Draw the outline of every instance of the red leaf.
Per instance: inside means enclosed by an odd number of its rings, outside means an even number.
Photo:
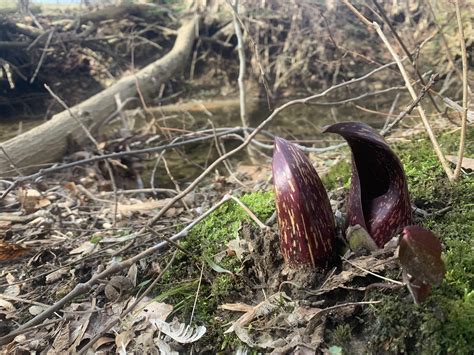
[[[429,296],[432,286],[441,283],[445,273],[445,267],[441,257],[441,244],[439,240],[431,231],[419,226],[408,226],[404,228],[400,241],[399,248],[399,259],[403,269],[403,276],[412,296],[417,304],[421,303]]]
[[[348,202],[348,212],[347,216],[348,226],[359,225],[366,229],[379,247],[383,247],[388,241],[400,232],[403,227],[411,223],[411,208],[406,179],[402,165],[399,159],[380,135],[367,124],[359,122],[343,122],[326,127],[323,132],[337,133],[346,139],[352,151],[352,176]]]
[[[285,260],[291,267],[314,266],[324,266],[334,258],[335,226],[331,206],[326,192],[314,168],[306,156],[293,144],[283,139],[276,137],[272,166],[278,218],[280,233],[281,250]]]
[[[437,285],[442,282],[445,272],[445,267],[441,257],[441,244],[438,238],[429,230],[419,226],[408,226],[404,228],[400,241],[399,250],[399,259],[402,266],[407,273],[416,279],[429,284]]]

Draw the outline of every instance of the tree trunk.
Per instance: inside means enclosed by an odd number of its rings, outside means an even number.
[[[149,97],[159,90],[160,86],[176,73],[186,62],[191,52],[196,34],[199,18],[196,17],[184,24],[179,30],[174,46],[171,51],[162,58],[149,65],[134,75],[129,75],[120,79],[117,83],[77,105],[71,108],[74,117],[71,116],[67,110],[53,116],[51,120],[33,129],[3,143],[2,146],[8,157],[0,150],[0,176],[4,177],[16,175],[13,165],[23,173],[39,170],[41,164],[59,161],[65,154],[67,147],[68,137],[79,143],[85,142],[87,138],[77,119],[81,120],[86,127],[99,126],[116,110],[115,94],[119,94],[122,100],[137,95],[137,83],[144,97]]]

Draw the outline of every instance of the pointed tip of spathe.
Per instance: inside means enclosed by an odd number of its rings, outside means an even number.
[[[281,143],[286,141],[286,140],[278,136],[275,136],[274,140],[275,144],[281,144]]]
[[[285,151],[289,149],[289,147],[293,146],[293,143],[283,138],[276,136],[274,139],[274,155],[278,153],[278,152]]]
[[[290,142],[285,139],[278,136],[275,136],[274,140],[275,146],[280,146],[284,144],[284,145],[288,145]]]

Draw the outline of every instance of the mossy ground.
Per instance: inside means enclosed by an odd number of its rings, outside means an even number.
[[[217,316],[217,309],[225,297],[227,303],[234,296],[236,301],[242,301],[240,292],[245,288],[242,281],[225,272],[216,272],[216,265],[233,273],[238,273],[242,266],[241,261],[234,256],[227,256],[225,252],[229,241],[236,238],[243,222],[252,223],[251,219],[245,211],[233,201],[228,201],[203,221],[191,230],[189,234],[180,244],[189,254],[178,252],[172,267],[164,275],[159,291],[158,299],[173,304],[175,312],[188,318],[192,311],[201,273],[201,268],[205,267],[195,308],[194,321],[205,324],[208,330],[202,342],[214,345],[213,351],[218,350],[214,347],[226,348],[229,342],[235,338],[223,336],[227,323]],[[259,192],[244,195],[240,199],[260,220],[264,221],[270,217],[275,210],[273,192]],[[219,262],[215,262],[215,255],[222,255]]]
[[[414,305],[406,289],[396,290],[388,293],[370,292],[367,297],[373,300],[382,300],[380,304],[368,306],[362,314],[362,329],[352,329],[346,324],[337,325],[327,339],[328,345],[339,346],[351,354],[351,338],[362,340],[369,346],[368,351],[375,353],[386,351],[390,353],[446,353],[469,354],[474,351],[474,190],[474,176],[464,175],[458,183],[449,183],[428,141],[420,136],[411,142],[394,146],[405,167],[413,203],[429,213],[428,217],[418,218],[415,222],[433,230],[442,240],[444,248],[443,255],[447,269],[446,277],[442,285],[435,288],[428,301],[420,306]],[[208,270],[204,274],[196,307],[195,320],[204,323],[208,328],[207,338],[213,346],[212,350],[225,349],[235,338],[223,336],[226,321],[217,316],[218,305],[235,297],[234,301],[242,301],[242,282],[226,273],[217,273],[206,260],[213,260],[214,256],[226,250],[226,243],[236,237],[242,222],[250,220],[247,214],[233,202],[229,202],[194,228],[190,234],[181,244],[194,258],[180,252],[170,271],[165,275],[160,290],[160,299],[175,304],[175,312],[188,316],[192,309],[202,267]],[[274,210],[273,196],[271,192],[247,194],[241,200],[263,221],[270,216]],[[350,166],[348,162],[341,162],[322,180],[328,190],[348,185],[350,177]],[[224,255],[218,264],[223,268],[238,274],[242,266],[237,258]],[[444,134],[440,138],[444,151],[456,151],[458,134]],[[468,132],[467,155],[474,153],[474,132]],[[446,207],[450,208],[444,213],[436,213]],[[392,277],[401,278],[397,271]]]
[[[395,149],[403,162],[408,180],[412,201],[416,206],[425,210],[429,213],[428,217],[418,219],[418,223],[430,229],[440,237],[444,245],[443,256],[447,270],[445,279],[441,286],[434,288],[432,295],[424,305],[417,306],[410,302],[405,293],[381,296],[383,303],[368,309],[368,313],[375,319],[369,332],[374,350],[382,348],[397,353],[404,352],[434,354],[444,353],[455,354],[472,354],[474,350],[474,195],[474,175],[465,175],[456,183],[449,182],[434,153],[430,142],[423,138],[408,144],[399,145]],[[444,152],[457,152],[458,133],[441,135],[440,139]],[[472,130],[468,133],[466,151],[468,156],[474,152],[474,135]],[[446,207],[450,209],[445,213],[436,213]]]

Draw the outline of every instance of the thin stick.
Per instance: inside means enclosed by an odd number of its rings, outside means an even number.
[[[228,172],[230,177],[234,179],[238,184],[245,188],[246,188],[246,185],[238,179],[236,175],[233,173],[232,168],[230,162],[226,160],[222,163]],[[218,152],[219,156],[222,156],[223,154],[219,140],[216,135],[215,127],[212,121],[213,120],[208,120],[208,121],[212,128],[214,133],[215,138],[214,140],[217,152]],[[243,138],[240,135],[239,138]]]
[[[253,39],[248,29],[240,17],[238,13],[236,13],[232,5],[229,0],[227,1],[240,24],[240,25],[248,35],[247,37],[252,45],[255,58],[257,63],[264,88],[265,89],[268,108],[271,109],[271,104],[270,99],[271,95],[271,91],[269,87],[268,81],[266,77],[260,57],[260,52],[257,43]]]
[[[50,305],[34,301],[16,297],[15,296],[11,296],[3,293],[4,294],[0,294],[0,298],[17,302],[23,303],[36,305],[41,307],[46,308],[50,307]]]
[[[315,317],[333,310],[336,309],[349,306],[365,305],[376,304],[383,302],[381,301],[363,301],[359,302],[350,302],[336,305],[320,310],[318,313],[314,314],[312,318],[311,319]]]
[[[458,179],[460,175],[464,153],[466,133],[467,122],[468,100],[468,84],[467,80],[468,76],[467,57],[465,40],[464,36],[464,32],[462,20],[459,4],[459,0],[455,0],[456,11],[456,15],[460,40],[462,61],[462,67],[463,95],[462,108],[463,108],[460,140],[457,161],[452,180],[454,181]]]
[[[403,286],[405,285],[404,283],[399,281],[384,277],[384,276],[379,275],[372,272],[353,263],[344,257],[341,257],[344,261],[357,268],[367,273],[376,277],[395,284]]]
[[[233,5],[229,3],[232,9],[233,22],[234,26],[235,34],[237,38],[237,51],[239,59],[239,69],[238,82],[239,92],[240,114],[241,121],[244,128],[247,128],[249,125],[249,121],[247,113],[246,102],[246,93],[244,80],[246,69],[246,61],[244,43],[242,31],[239,21],[239,0],[234,0]],[[247,149],[249,157],[253,164],[256,164],[257,162],[255,155],[252,151],[252,147],[248,144]],[[244,137],[248,136],[248,131],[244,131]]]
[[[434,85],[436,77],[437,76],[433,75],[427,85],[423,87],[420,93],[415,100],[413,100],[411,104],[403,111],[390,123],[384,128],[379,132],[383,136],[387,135],[392,129],[395,125],[399,123],[404,117],[411,113],[412,110],[416,107],[427,92],[432,85]]]
[[[30,80],[30,84],[32,84],[34,81],[43,63],[46,56],[47,51],[54,33],[54,28],[49,34],[39,61],[34,73]]]
[[[239,22],[237,18],[239,11],[239,0],[234,0],[233,7],[231,4],[233,20],[235,32],[237,39],[237,50],[239,58],[239,68],[238,85],[239,89],[240,111],[240,117],[244,128],[248,127],[248,119],[246,111],[246,95],[244,83],[244,79],[246,68],[245,54],[243,37]]]
[[[23,174],[20,170],[16,164],[11,158],[2,145],[0,148],[2,151],[5,157],[6,157],[10,164],[20,176],[23,176]]]
[[[431,141],[436,154],[439,160],[449,179],[452,180],[453,174],[451,169],[444,155],[434,134],[425,112],[423,108],[418,104],[417,109],[421,117],[426,131]],[[377,22],[373,22],[373,26],[378,34],[397,63],[399,69],[405,82],[407,88],[411,96],[414,101],[417,99],[417,95],[411,83],[407,73],[400,59],[383,32]]]
[[[204,267],[204,263],[201,267],[201,271],[197,289],[191,314],[189,322],[189,326],[192,323],[198,298],[201,286],[203,275]]]
[[[164,188],[143,188],[141,189],[121,190],[117,191],[117,194],[133,194],[152,193],[154,194],[159,193],[164,193],[174,195],[177,193],[176,190]],[[105,196],[113,194],[113,192],[101,192],[100,194],[101,196]]]
[[[257,216],[241,201],[237,197],[230,195],[231,199],[235,201],[251,218],[262,230],[265,230],[269,228],[269,227],[259,220]]]
[[[444,47],[447,58],[453,68],[453,69],[457,74],[462,81],[462,75],[461,73],[455,64],[455,63],[445,36],[442,28],[438,23],[432,6],[430,0],[426,0],[425,2],[428,8],[429,9],[433,19],[433,23],[437,29]]]
[[[372,24],[370,22],[365,16],[361,14],[359,10],[354,7],[348,0],[342,0],[343,3],[359,18],[369,29],[372,28]]]

